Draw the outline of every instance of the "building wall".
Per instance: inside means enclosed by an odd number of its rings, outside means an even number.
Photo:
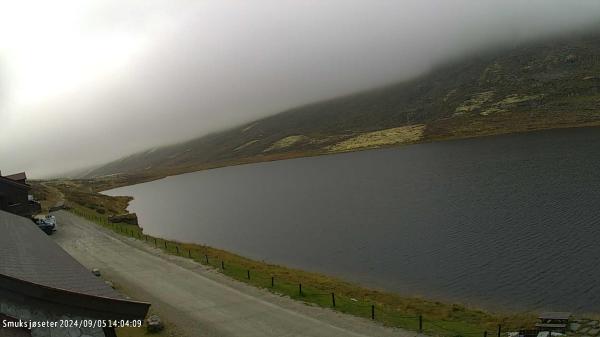
[[[11,204],[20,203],[27,203],[29,191],[27,187],[23,187],[17,186],[13,183],[5,181],[0,178],[0,196],[2,199],[3,204],[0,205],[0,207],[6,207]]]
[[[1,314],[26,321],[53,321],[57,322],[61,320],[77,320],[81,321],[89,318],[76,316],[60,315],[55,314],[52,310],[46,310],[26,305],[26,304],[14,302],[4,299],[0,299],[0,312]],[[70,327],[68,328],[37,328],[31,329],[31,336],[36,337],[106,337],[102,328],[83,328]]]
[[[1,179],[0,180],[0,209],[5,211],[24,216],[30,216],[36,209],[35,205],[29,201],[29,187],[25,185],[23,186],[19,186],[14,183]]]

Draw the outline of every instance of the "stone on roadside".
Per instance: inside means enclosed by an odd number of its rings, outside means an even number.
[[[160,318],[156,315],[153,315],[148,318],[146,322],[147,324],[147,331],[153,333],[161,331],[165,328]]]
[[[96,268],[92,269],[92,274],[98,277],[102,276],[101,275],[100,270]]]

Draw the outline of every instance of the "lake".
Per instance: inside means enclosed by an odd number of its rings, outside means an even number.
[[[228,167],[180,175],[105,192],[111,195],[129,195],[134,197],[129,210],[136,212],[146,233],[175,240],[205,244],[256,259],[331,275],[372,287],[389,290],[404,295],[419,295],[427,298],[454,301],[490,309],[563,310],[600,313],[600,128],[559,130],[413,145],[396,148]]]

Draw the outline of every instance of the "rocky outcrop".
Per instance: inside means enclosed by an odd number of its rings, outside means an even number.
[[[109,217],[109,221],[113,223],[124,223],[138,226],[138,222],[137,215],[134,213],[129,213],[127,214],[117,215],[111,216]]]

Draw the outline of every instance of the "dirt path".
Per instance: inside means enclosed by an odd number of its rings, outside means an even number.
[[[60,190],[50,185],[46,182],[42,182],[41,185],[47,190],[48,194],[46,197],[46,200],[41,201],[42,208],[45,212],[52,207],[64,205],[65,200],[64,195]]]
[[[99,268],[105,278],[113,281],[123,289],[129,296],[152,303],[153,309],[175,325],[184,336],[278,336],[353,337],[362,336],[417,336],[417,333],[388,328],[364,319],[338,313],[331,310],[307,305],[230,279],[202,265],[187,259],[166,254],[132,238],[126,238],[69,213],[62,211],[56,213],[59,229],[52,238],[76,259],[89,268]]]

